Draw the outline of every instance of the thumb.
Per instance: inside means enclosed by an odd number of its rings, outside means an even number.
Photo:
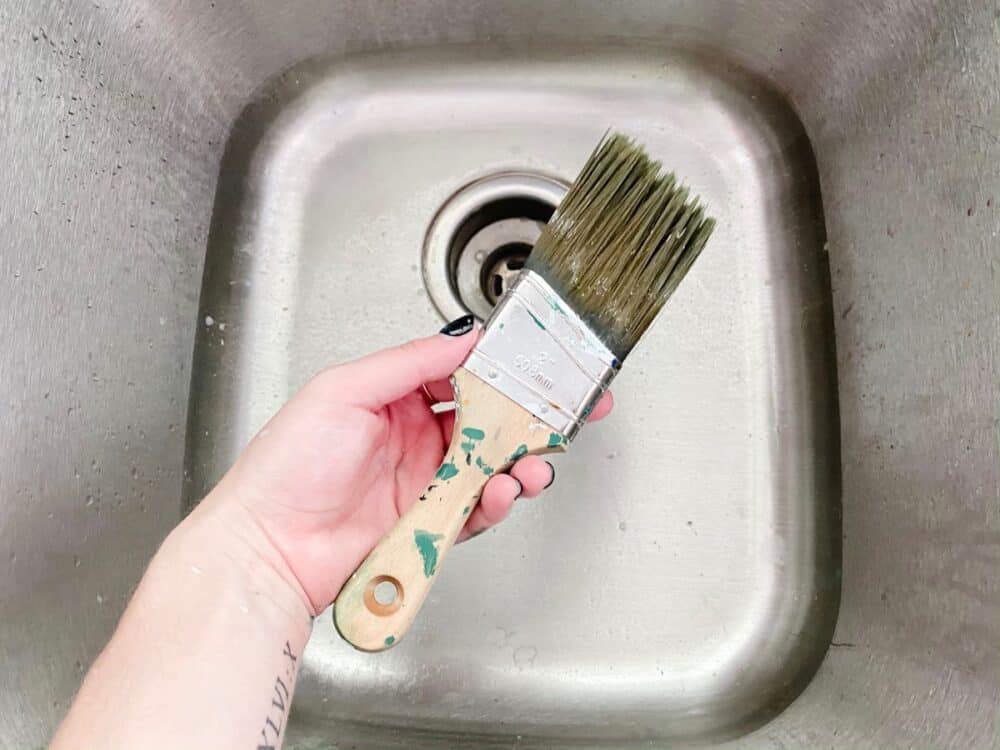
[[[470,315],[445,327],[442,332],[429,337],[413,340],[398,346],[377,352],[335,368],[336,380],[345,400],[358,406],[375,409],[399,399],[424,384],[448,377],[456,370],[479,339],[479,327]],[[445,332],[457,330],[459,334]]]

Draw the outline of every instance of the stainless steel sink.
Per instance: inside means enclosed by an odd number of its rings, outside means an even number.
[[[615,417],[586,431],[559,465],[559,482],[546,499],[521,504],[511,521],[455,553],[410,637],[387,654],[359,655],[340,641],[325,613],[308,648],[287,747],[672,747],[689,742],[750,748],[999,746],[1000,596],[995,581],[1000,540],[998,444],[998,298],[1000,18],[987,4],[763,2],[534,3],[124,2],[109,6],[18,3],[0,9],[4,56],[2,218],[8,250],[0,256],[4,330],[0,560],[6,560],[0,629],[0,748],[42,745],[111,629],[155,545],[226,467],[254,431],[303,380],[322,366],[431,330],[464,307],[484,312],[593,144],[609,125],[635,134],[708,201],[721,223],[709,249],[617,382]]]

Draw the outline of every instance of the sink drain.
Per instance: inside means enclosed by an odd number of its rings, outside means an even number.
[[[567,184],[549,176],[526,172],[503,172],[479,179],[461,188],[448,199],[435,216],[426,235],[423,253],[423,277],[431,300],[445,320],[452,320],[470,312],[484,320],[524,265],[545,224],[568,188]]]

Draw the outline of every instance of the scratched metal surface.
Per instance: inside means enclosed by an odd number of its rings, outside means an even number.
[[[568,177],[612,112],[669,158],[730,222],[621,380],[622,407],[614,421],[586,433],[561,466],[559,489],[450,560],[418,631],[378,662],[346,652],[323,618],[310,650],[288,745],[303,748],[461,745],[536,746],[682,737],[711,741],[746,732],[729,747],[996,747],[1000,632],[997,406],[997,251],[1000,131],[996,10],[982,2],[561,2],[246,2],[13,0],[0,6],[2,77],[0,316],[5,345],[0,352],[0,565],[0,748],[42,746],[111,628],[151,553],[193,497],[282,396],[316,366],[438,325],[414,269],[423,213],[465,177],[499,164],[542,167]],[[843,571],[833,645],[810,680],[834,624],[832,587],[811,606],[801,597],[836,567],[811,564],[842,530]],[[196,330],[201,335],[192,416],[216,429],[207,443],[186,429]],[[836,508],[832,405],[838,408],[843,521],[821,515]],[[263,288],[219,292],[234,256]],[[252,186],[292,189],[250,194],[254,209],[208,234]],[[817,366],[831,324],[836,328],[836,369]],[[192,482],[183,483],[185,439],[191,447]],[[766,524],[776,508],[788,511],[790,523]],[[782,605],[772,623],[754,605]],[[271,111],[246,107],[269,91]],[[199,324],[215,313],[228,330]],[[232,250],[265,246],[264,257]]]

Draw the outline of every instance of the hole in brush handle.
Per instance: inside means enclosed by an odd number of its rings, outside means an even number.
[[[365,606],[371,613],[381,617],[386,617],[396,612],[403,605],[404,591],[402,584],[395,578],[387,575],[380,575],[371,578],[365,588],[363,599]]]

